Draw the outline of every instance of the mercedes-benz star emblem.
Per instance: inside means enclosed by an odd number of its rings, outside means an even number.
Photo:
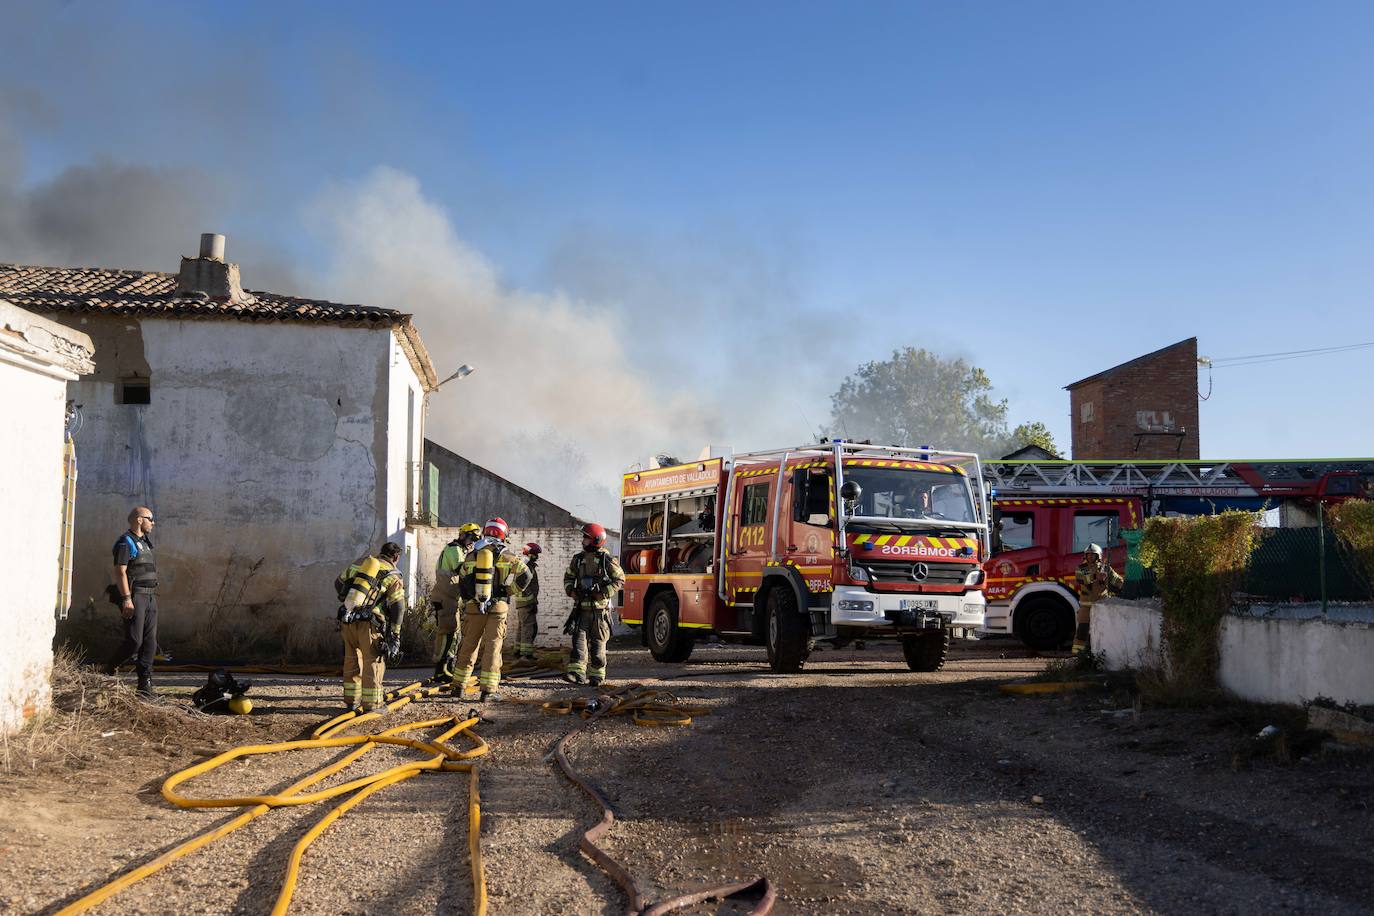
[[[916,581],[923,581],[928,577],[929,569],[926,563],[920,562],[913,565],[912,578]]]

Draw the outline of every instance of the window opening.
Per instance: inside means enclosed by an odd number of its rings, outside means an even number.
[[[118,393],[117,403],[123,405],[145,405],[150,404],[150,380],[139,378],[121,380],[117,389]]]

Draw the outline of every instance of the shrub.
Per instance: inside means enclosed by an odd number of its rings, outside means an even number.
[[[1214,684],[1219,652],[1218,639],[1220,621],[1231,606],[1232,595],[1246,567],[1255,542],[1258,517],[1252,513],[1233,511],[1211,516],[1169,518],[1157,516],[1146,521],[1140,552],[1141,565],[1156,572],[1163,613],[1162,637],[1171,677],[1182,684],[1203,686]]]

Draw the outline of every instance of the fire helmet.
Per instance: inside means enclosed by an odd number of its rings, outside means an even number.
[[[237,715],[245,715],[250,713],[252,709],[252,701],[242,694],[238,694],[229,699],[227,705],[230,712]]]
[[[469,522],[460,526],[458,530],[458,534],[460,538],[468,537],[474,540],[481,534],[481,527],[474,522]]]
[[[607,535],[605,528],[601,525],[594,523],[588,523],[583,526],[581,530],[584,540],[590,538],[592,542],[593,547],[601,547],[606,543]]]
[[[509,526],[505,521],[497,516],[488,520],[483,527],[481,532],[483,536],[494,538],[498,540],[504,541],[507,537],[509,533]]]
[[[542,549],[538,543],[534,542],[528,542],[522,550],[522,554],[529,556],[536,557],[542,553]]]
[[[1100,559],[1103,555],[1103,551],[1100,545],[1090,543],[1083,553],[1094,555]]]

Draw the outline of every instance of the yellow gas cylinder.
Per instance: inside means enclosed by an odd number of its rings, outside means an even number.
[[[367,557],[360,565],[358,570],[348,584],[348,588],[344,601],[345,608],[350,611],[369,606],[370,600],[375,594],[382,569],[381,561],[373,557]]]
[[[483,547],[477,551],[475,562],[475,598],[480,609],[484,611],[491,601],[495,568],[495,554],[491,547]]]

